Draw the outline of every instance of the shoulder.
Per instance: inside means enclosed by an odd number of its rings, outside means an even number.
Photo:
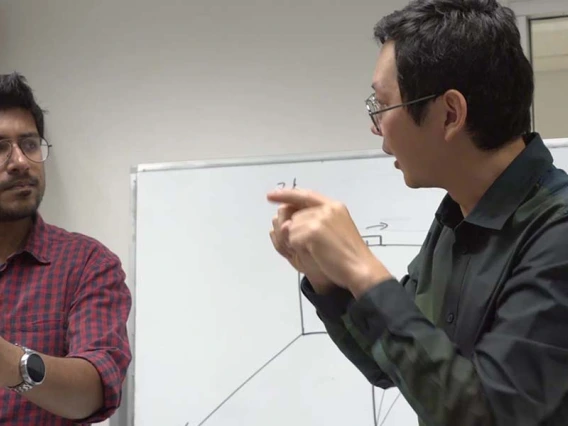
[[[554,259],[568,259],[568,200],[568,176],[562,169],[553,168],[540,179],[534,195],[528,198],[519,208],[514,217],[515,223],[513,227],[521,235],[518,254],[521,259],[531,255],[541,257],[546,253],[546,257]]]
[[[46,254],[50,257],[57,257],[62,256],[67,258],[72,257],[85,263],[100,262],[116,264],[120,264],[120,260],[118,256],[104,244],[97,239],[83,233],[70,231],[58,226],[43,222],[43,231],[47,238],[44,240],[49,241],[46,248]]]
[[[548,212],[555,212],[555,216],[565,214],[567,214],[568,208],[568,175],[564,170],[553,167],[540,178],[537,184],[537,190],[533,197],[530,198],[524,206],[533,209],[538,213],[542,214]]]

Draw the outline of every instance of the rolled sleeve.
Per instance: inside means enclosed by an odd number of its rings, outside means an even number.
[[[68,336],[69,350],[68,357],[81,358],[90,362],[98,372],[103,386],[104,400],[103,407],[91,416],[81,421],[87,423],[96,423],[108,419],[120,405],[123,385],[127,370],[132,358],[126,326],[132,303],[130,292],[125,282],[125,275],[118,258],[106,249],[98,248],[92,253],[84,270],[71,307],[68,325]]]

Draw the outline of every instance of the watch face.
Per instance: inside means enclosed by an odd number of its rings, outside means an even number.
[[[45,365],[43,361],[39,355],[35,354],[31,354],[27,361],[27,371],[30,377],[34,382],[38,383],[42,382],[45,376]]]

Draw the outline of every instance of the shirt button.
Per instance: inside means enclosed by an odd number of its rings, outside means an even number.
[[[453,313],[449,313],[447,316],[446,320],[448,324],[449,324],[453,323],[455,317]]]

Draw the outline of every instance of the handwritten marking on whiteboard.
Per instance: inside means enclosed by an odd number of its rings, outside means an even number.
[[[362,237],[364,240],[367,246],[370,247],[383,246],[383,242],[382,237],[381,235],[363,235]]]
[[[387,229],[389,225],[388,224],[384,222],[380,222],[379,224],[375,225],[371,225],[366,227],[366,229],[372,229],[377,228],[381,230]]]
[[[279,189],[284,189],[286,186],[286,182],[282,181],[283,182],[279,182],[278,181],[277,186],[281,188]],[[297,179],[295,178],[294,177],[292,185],[292,189],[295,189],[297,185]]]

